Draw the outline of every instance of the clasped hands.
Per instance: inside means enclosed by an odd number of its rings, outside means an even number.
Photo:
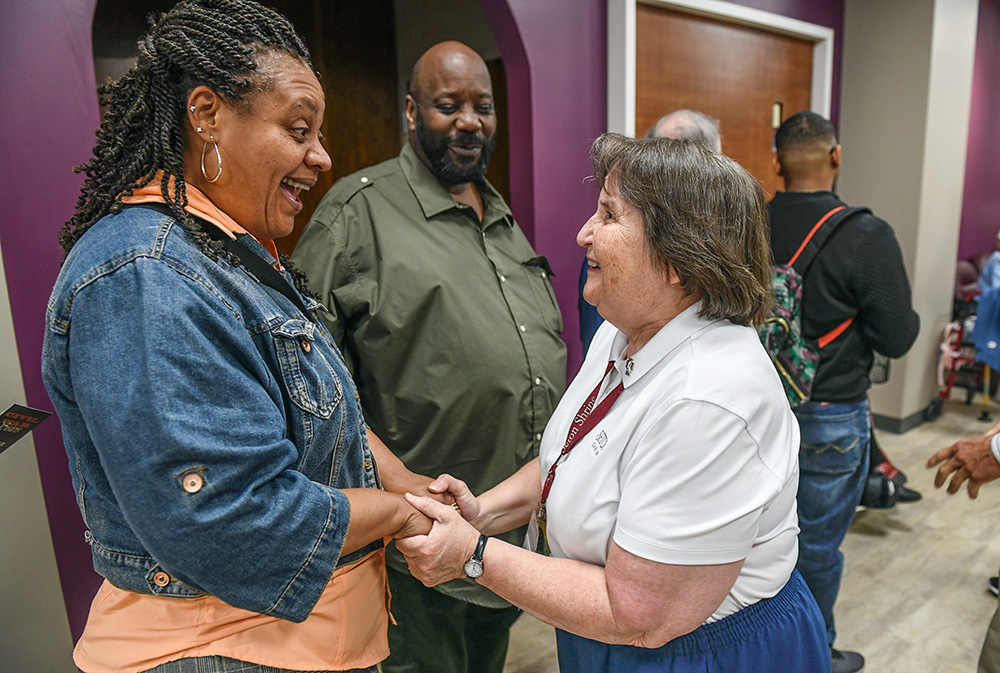
[[[473,555],[479,536],[478,525],[481,514],[480,504],[464,482],[444,473],[425,487],[432,494],[450,494],[458,508],[445,504],[431,495],[422,496],[407,492],[404,497],[411,506],[433,522],[429,532],[396,539],[396,547],[406,558],[411,574],[427,586],[432,586],[464,576],[464,564]]]

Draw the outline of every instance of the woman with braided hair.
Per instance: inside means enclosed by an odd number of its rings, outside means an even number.
[[[298,195],[331,166],[321,138],[324,96],[303,42],[286,19],[250,0],[190,0],[151,20],[151,29],[140,41],[138,62],[123,78],[99,89],[108,112],[89,163],[76,212],[61,232],[67,255],[49,303],[43,358],[44,380],[62,425],[72,476],[96,571],[104,576],[74,658],[85,672],[370,671],[388,654],[383,539],[429,532],[429,520],[405,503],[402,492],[427,493],[428,479],[410,472],[366,429],[354,384],[330,335],[315,315],[322,307],[308,296],[272,241],[289,233],[302,204]]]

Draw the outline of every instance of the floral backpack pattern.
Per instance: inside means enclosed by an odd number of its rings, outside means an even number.
[[[839,206],[826,214],[813,226],[789,261],[772,267],[772,290],[774,301],[770,315],[756,330],[778,373],[791,407],[795,408],[809,400],[820,356],[820,350],[843,333],[853,321],[853,316],[817,340],[809,340],[802,334],[801,315],[803,280],[808,269],[824,244],[843,221],[859,212],[872,212],[868,209]]]

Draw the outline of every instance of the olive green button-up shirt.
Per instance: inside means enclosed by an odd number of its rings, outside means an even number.
[[[445,471],[467,482],[474,493],[481,493],[508,477],[536,456],[544,428],[566,385],[566,357],[561,318],[552,289],[547,261],[534,252],[500,195],[486,182],[476,183],[485,205],[482,223],[470,206],[456,202],[407,143],[398,157],[339,180],[322,199],[291,257],[330,311],[324,316],[355,377],[368,425],[411,470],[434,477]],[[503,607],[506,603],[468,579],[439,586],[443,593],[485,606]],[[407,571],[399,552],[388,557],[392,567]],[[517,545],[523,540],[523,528],[503,537]]]

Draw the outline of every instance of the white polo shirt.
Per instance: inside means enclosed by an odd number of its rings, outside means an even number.
[[[550,420],[540,446],[542,480],[563,446],[570,423],[606,370],[608,361],[616,361],[600,393],[600,400],[622,379],[625,390],[607,414],[575,447],[558,468],[547,503],[548,537],[553,555],[605,566],[612,539],[626,551],[656,562],[684,565],[722,564],[746,559],[736,584],[708,622],[719,619],[780,591],[797,562],[797,522],[795,502],[798,478],[799,430],[775,371],[754,330],[725,320],[707,321],[697,316],[697,303],[666,324],[629,362],[623,357],[628,338],[607,322],[597,332],[584,363]],[[534,525],[526,545],[534,549]]]

